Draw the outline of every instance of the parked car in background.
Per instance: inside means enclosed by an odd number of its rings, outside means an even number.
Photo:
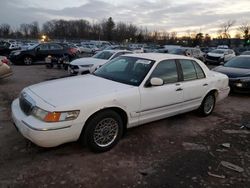
[[[214,47],[201,47],[200,50],[205,54],[209,53],[211,51],[217,49]]]
[[[32,46],[26,50],[24,50],[12,51],[9,57],[11,61],[15,64],[21,64],[30,65],[37,61],[44,61],[46,57],[50,55],[54,57],[58,57],[67,56],[70,60],[74,58],[75,56],[76,50],[73,48],[72,48],[66,44],[58,43],[43,43],[39,44]]]
[[[13,44],[9,42],[4,41],[0,41],[0,55],[4,56],[8,56],[12,51],[20,49],[20,48],[17,44]]]
[[[175,55],[154,53],[143,53],[139,54],[130,54],[118,57],[107,63],[92,74],[76,77],[60,79],[42,83],[27,87],[21,92],[20,97],[14,100],[11,107],[13,121],[19,131],[22,135],[36,144],[43,147],[53,147],[68,142],[79,140],[90,148],[93,152],[101,152],[108,151],[118,143],[126,129],[143,124],[161,119],[178,114],[198,109],[203,116],[208,116],[214,111],[215,103],[226,97],[229,93],[228,78],[226,75],[214,72],[209,70],[204,63],[196,59],[188,57]]]
[[[245,51],[240,54],[242,55],[250,55],[250,51]]]
[[[10,76],[13,74],[12,71],[12,69],[10,67],[10,63],[8,59],[4,56],[0,56],[0,79]]]
[[[97,52],[98,48],[96,46],[87,44],[83,44],[85,45],[82,45],[82,49],[83,53],[91,54],[95,53],[96,50]]]
[[[24,43],[20,46],[21,48],[21,50],[26,50],[31,47],[38,44],[39,43]]]
[[[236,55],[240,55],[244,52],[246,51],[250,51],[250,46],[246,46],[242,47],[238,47],[234,48],[235,53]]]
[[[198,48],[184,47],[180,47],[169,51],[170,54],[183,55],[196,58],[204,62],[205,60],[204,53]]]
[[[229,49],[229,46],[227,45],[219,45],[218,44],[217,49]]]
[[[169,53],[169,52],[178,48],[181,48],[181,46],[177,45],[165,45],[163,46],[164,50],[162,48],[161,52],[164,53]]]
[[[100,67],[107,62],[121,55],[133,53],[131,51],[123,50],[104,50],[100,52],[91,57],[86,58],[88,57],[80,58],[75,60],[70,63],[68,68],[70,75],[80,75],[94,72],[96,69]]]
[[[80,44],[76,44],[76,48],[77,47],[80,54],[84,53],[84,47]]]
[[[220,72],[227,75],[229,78],[229,84],[231,88],[232,91],[237,92],[246,92],[250,93],[250,55],[241,55],[235,57],[223,65],[217,67],[212,70],[219,72]]]
[[[224,63],[228,61],[234,57],[236,56],[234,51],[230,49],[216,49],[208,53],[207,54],[205,58],[206,63],[209,64],[217,64]]]

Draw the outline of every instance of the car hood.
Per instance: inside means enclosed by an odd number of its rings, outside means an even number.
[[[229,78],[233,78],[242,77],[250,76],[250,69],[237,68],[229,67],[221,66],[219,66],[213,69],[213,70],[218,72],[226,74]]]
[[[118,92],[122,92],[130,88],[135,88],[132,86],[113,81],[89,74],[87,75],[71,77],[49,81],[30,86],[28,89],[37,96],[43,100],[47,103],[55,107],[76,106],[92,99],[102,97],[109,95],[114,95]]]
[[[94,58],[92,57],[88,58],[80,58],[75,60],[70,63],[72,65],[80,65],[95,64],[103,64],[107,62],[108,60]]]
[[[13,54],[17,52],[31,52],[33,50],[27,49],[20,49],[18,50],[14,50],[10,53]]]

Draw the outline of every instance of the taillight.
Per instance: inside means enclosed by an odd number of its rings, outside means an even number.
[[[9,65],[9,61],[6,57],[1,60],[3,64],[4,63],[6,64]]]

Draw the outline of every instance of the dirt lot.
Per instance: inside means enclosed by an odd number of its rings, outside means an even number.
[[[247,188],[250,184],[250,131],[239,128],[245,123],[250,123],[250,95],[242,95],[236,94],[232,95],[217,105],[214,112],[211,116],[204,118],[199,117],[195,112],[188,113],[148,124],[129,130],[125,136],[115,148],[108,152],[100,154],[91,153],[87,148],[83,148],[76,142],[49,149],[40,148],[25,140],[15,129],[10,119],[10,105],[13,100],[25,86],[47,80],[61,77],[66,75],[66,71],[53,69],[49,70],[41,65],[38,66],[13,66],[14,76],[0,81],[0,188],[5,187],[98,187],[106,188],[113,187],[157,187],[176,188],[219,187],[234,187]],[[238,172],[223,166],[221,161],[226,161],[243,168],[244,172]],[[223,132],[223,130],[239,130],[243,132],[235,134]],[[231,143],[229,148],[220,145],[224,143]],[[211,176],[211,172],[219,177]]]

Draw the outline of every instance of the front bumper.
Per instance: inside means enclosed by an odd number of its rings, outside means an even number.
[[[32,116],[26,116],[22,111],[20,108],[18,99],[14,100],[11,106],[12,114],[12,118],[13,122],[18,130],[23,136],[37,145],[43,147],[54,147],[60,145],[64,143],[70,142],[78,140],[79,137],[81,132],[82,126],[83,125],[77,124],[73,124],[73,121],[62,122],[54,123],[46,123],[39,120],[38,120]]]
[[[89,68],[85,68],[79,67],[81,68],[77,67],[79,68],[72,67],[74,66],[69,65],[68,70],[69,74],[72,75],[78,75],[89,74],[90,73],[90,69]]]
[[[250,81],[248,82],[243,82],[238,79],[230,79],[229,81],[229,85],[233,92],[244,93],[250,93]]]
[[[206,56],[205,61],[209,63],[216,64],[221,64],[219,63],[224,62],[224,58],[222,57],[216,57],[210,56]]]

